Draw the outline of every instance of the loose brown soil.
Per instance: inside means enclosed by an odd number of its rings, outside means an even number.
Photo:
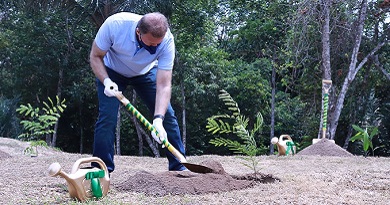
[[[92,200],[84,204],[205,204],[354,204],[387,204],[390,197],[390,158],[383,158],[354,156],[333,143],[325,140],[310,146],[293,156],[258,156],[260,172],[255,175],[251,169],[242,164],[246,162],[234,156],[219,156],[215,155],[195,156],[188,156],[189,163],[205,165],[217,171],[205,175],[191,172],[167,172],[167,160],[163,158],[120,156],[115,157],[117,168],[111,175],[111,182],[109,194],[98,201]],[[23,154],[23,150],[27,147],[27,143],[10,139],[0,138],[0,204],[76,204],[75,200],[69,197],[66,181],[60,177],[49,177],[47,171],[49,165],[54,162],[59,162],[64,172],[68,173],[76,160],[91,156],[76,154],[66,153],[47,148],[39,148],[39,157],[30,157]]]
[[[224,192],[252,187],[258,183],[271,183],[280,180],[270,175],[266,175],[259,173],[242,176],[232,176],[228,174],[222,169],[222,165],[218,162],[210,160],[202,163],[204,165],[216,171],[213,173],[201,174],[188,171],[183,171],[179,172],[175,171],[170,171],[154,174],[144,171],[138,172],[123,182],[117,185],[116,187],[118,191],[128,191],[139,192],[154,196],[176,195],[195,194],[218,193]]]
[[[212,160],[208,160],[199,164],[213,169],[213,173],[203,174],[199,174],[191,172],[165,172],[154,174],[144,171],[139,172],[129,178],[115,187],[120,191],[128,191],[139,192],[155,196],[173,195],[196,194],[217,193],[243,189],[252,187],[259,183],[272,183],[281,180],[269,174],[258,173],[241,176],[232,176],[227,173],[219,162]],[[297,154],[299,155],[310,155],[347,157],[353,155],[327,139],[323,139],[318,142],[306,148]]]
[[[311,145],[300,151],[297,155],[309,155],[328,156],[349,157],[353,156],[353,155],[339,146],[327,139],[321,139],[316,143]]]

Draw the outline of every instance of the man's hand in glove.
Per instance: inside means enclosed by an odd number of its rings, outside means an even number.
[[[105,78],[103,83],[105,87],[104,92],[105,95],[109,97],[115,97],[115,92],[118,92],[118,85],[115,83],[109,78]]]
[[[153,138],[160,144],[163,143],[161,142],[167,138],[167,134],[163,126],[163,119],[161,118],[155,118],[153,121],[153,125],[157,131],[159,135],[160,136],[156,136],[156,133],[154,132],[151,133]]]

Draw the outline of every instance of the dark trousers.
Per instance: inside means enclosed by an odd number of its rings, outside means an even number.
[[[99,105],[99,115],[95,127],[93,150],[93,155],[102,159],[105,163],[109,171],[110,172],[114,171],[115,167],[114,160],[114,146],[117,121],[117,115],[120,103],[116,97],[107,97],[104,93],[104,86],[97,78],[97,85]],[[124,91],[128,85],[132,86],[138,95],[149,109],[152,114],[154,113],[156,92],[156,76],[157,68],[151,69],[147,74],[131,78],[128,78],[121,75],[108,68],[106,69],[111,80],[117,84],[120,91]],[[180,131],[176,116],[170,103],[163,122],[163,125],[167,133],[168,141],[181,153],[185,156],[185,152],[181,137]],[[166,148],[165,150],[169,164],[168,169],[172,171],[176,171],[186,169]],[[93,162],[92,166],[97,166]]]

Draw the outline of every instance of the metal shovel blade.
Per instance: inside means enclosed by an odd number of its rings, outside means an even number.
[[[204,174],[207,173],[213,173],[213,169],[210,168],[202,165],[193,164],[185,162],[180,163],[183,164],[186,168],[192,172]]]

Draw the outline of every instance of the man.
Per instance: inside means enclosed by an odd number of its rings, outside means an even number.
[[[132,86],[153,115],[153,125],[161,135],[161,139],[167,139],[180,152],[185,156],[184,149],[176,116],[170,104],[172,72],[175,54],[174,38],[169,29],[166,17],[160,13],[150,13],[143,16],[126,12],[122,12],[113,15],[107,18],[100,28],[94,40],[90,54],[90,65],[97,79],[97,88],[99,104],[99,116],[95,126],[93,155],[102,159],[105,163],[110,173],[115,170],[114,159],[114,148],[115,134],[117,122],[117,115],[120,103],[115,96],[115,92],[124,91],[128,85]],[[166,151],[169,164],[168,169],[172,171],[181,171],[186,169],[170,152]],[[152,133],[153,138],[161,144],[161,140]],[[92,166],[98,166],[96,163]]]

